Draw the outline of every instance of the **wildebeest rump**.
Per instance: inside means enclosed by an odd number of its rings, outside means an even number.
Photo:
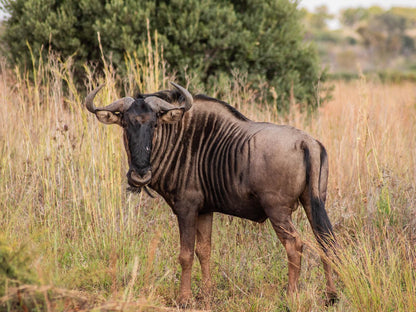
[[[85,100],[86,106],[103,123],[120,125],[124,130],[124,140],[129,166],[127,179],[130,186],[137,189],[149,187],[161,195],[170,206],[177,217],[180,231],[180,261],[182,272],[178,303],[186,303],[191,297],[191,270],[195,251],[201,263],[204,293],[208,293],[211,286],[210,270],[211,238],[213,211],[261,222],[269,218],[274,229],[287,252],[289,281],[288,294],[296,292],[301,263],[302,242],[291,220],[291,215],[300,200],[317,239],[325,252],[334,246],[334,238],[331,224],[324,207],[326,198],[328,171],[327,154],[322,144],[304,132],[293,127],[249,120],[231,106],[221,101],[202,95],[192,96],[189,91],[172,82],[176,90],[158,92],[151,94],[142,94],[135,98],[128,97],[120,99],[105,107],[96,108],[92,101],[102,85],[90,93]],[[323,257],[323,261],[327,283],[327,292],[330,299],[336,296],[331,267]]]

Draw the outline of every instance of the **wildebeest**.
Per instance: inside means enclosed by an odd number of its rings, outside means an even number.
[[[202,95],[192,96],[188,90],[172,82],[175,90],[158,92],[151,94],[139,94],[136,98],[128,97],[120,99],[105,107],[96,108],[92,101],[102,85],[89,93],[85,100],[86,108],[105,124],[117,124],[124,129],[124,143],[128,158],[129,169],[127,175],[128,185],[139,190],[148,186],[161,195],[170,206],[177,217],[180,233],[180,261],[182,272],[178,302],[185,305],[191,298],[191,270],[195,252],[201,264],[204,294],[208,294],[211,287],[210,267],[211,239],[213,212],[218,212],[262,223],[268,218],[286,250],[288,259],[288,294],[296,293],[301,264],[302,242],[291,220],[291,214],[301,202],[317,240],[326,253],[335,246],[332,227],[324,207],[326,199],[328,172],[327,154],[322,144],[304,132],[293,127],[262,122],[253,122],[225,102]],[[331,267],[323,256],[323,262],[327,283],[327,292],[329,299],[334,299],[336,294]]]

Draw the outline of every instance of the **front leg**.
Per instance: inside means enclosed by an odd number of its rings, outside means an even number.
[[[209,213],[207,214],[199,215],[197,223],[196,248],[196,253],[198,258],[200,262],[202,274],[202,294],[204,298],[208,300],[211,289],[210,263],[211,247],[211,239],[212,229],[213,213]]]
[[[182,268],[180,287],[178,302],[181,305],[187,305],[191,299],[191,274],[194,255],[194,251],[196,231],[197,218],[198,216],[196,211],[183,211],[185,212],[178,213],[177,216],[179,226],[180,238],[180,248],[179,261]]]

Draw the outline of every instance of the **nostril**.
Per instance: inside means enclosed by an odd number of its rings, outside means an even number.
[[[143,178],[146,174],[147,171],[141,170],[135,171],[135,173],[141,178]]]
[[[143,180],[147,178],[146,175],[146,173],[142,174],[138,173],[135,171],[134,170],[131,174],[131,178],[134,180],[139,181]]]

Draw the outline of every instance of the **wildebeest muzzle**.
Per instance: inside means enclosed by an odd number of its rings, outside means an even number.
[[[133,187],[142,187],[148,184],[151,180],[152,174],[150,169],[143,171],[139,173],[138,171],[130,169],[127,174],[128,184]]]

